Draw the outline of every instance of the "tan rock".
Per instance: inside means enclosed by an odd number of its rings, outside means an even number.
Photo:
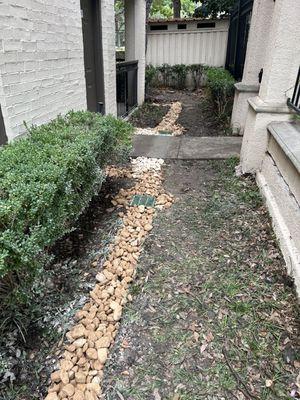
[[[97,349],[104,348],[108,348],[110,345],[111,341],[110,337],[107,336],[103,336],[103,337],[96,341],[95,345]]]
[[[106,277],[108,280],[112,280],[114,277],[114,276],[111,272],[106,269],[105,270],[104,268],[103,273]]]
[[[73,365],[72,361],[68,360],[63,360],[60,362],[60,366],[61,370],[66,371],[70,371],[68,370],[72,369]]]
[[[87,390],[85,393],[85,400],[97,400],[97,396],[95,392],[92,392]]]
[[[75,371],[72,370],[71,369],[68,373],[70,381],[72,381],[74,379],[75,375]]]
[[[86,384],[78,383],[76,389],[77,389],[83,392],[84,393],[86,389]]]
[[[64,386],[61,391],[62,393],[69,397],[73,396],[73,395],[75,391],[75,389],[73,385],[72,384],[68,384]]]
[[[93,360],[97,360],[98,358],[97,350],[94,348],[88,348],[86,352],[86,354],[88,358]]]
[[[98,359],[103,365],[106,361],[108,356],[108,350],[105,348],[100,348],[102,349],[98,349]]]
[[[76,372],[75,375],[75,379],[77,383],[81,384],[85,384],[86,382],[86,374],[85,374],[82,372]]]
[[[147,223],[146,225],[145,223],[144,230],[148,232],[152,230],[153,228],[153,226]]]
[[[98,373],[96,377],[95,375],[92,380],[92,383],[96,383],[100,385],[101,381],[101,378]]]
[[[119,303],[115,301],[111,301],[110,303],[110,307],[113,311],[114,310],[120,306],[120,304]]]
[[[73,353],[76,349],[74,345],[73,346],[73,342],[71,345],[67,346],[66,345],[66,350],[70,352],[71,353]]]
[[[107,282],[107,277],[102,273],[98,273],[96,276],[96,280],[100,283],[104,283]]]
[[[83,347],[86,342],[86,339],[82,338],[80,338],[76,340],[73,342],[73,346],[74,345],[76,349],[79,348]]]
[[[85,328],[82,324],[78,324],[80,325],[77,325],[73,328],[71,332],[71,337],[72,335],[73,339],[77,339],[81,337],[85,336],[86,329]]]
[[[115,321],[119,321],[121,317],[122,313],[122,307],[118,307],[120,308],[114,310],[113,315],[113,320]]]
[[[85,400],[84,392],[80,390],[76,389],[73,397],[73,400]]]
[[[66,385],[67,384],[69,383],[69,373],[67,371],[61,370],[60,375],[62,383]]]
[[[87,389],[91,391],[96,393],[98,395],[101,393],[101,389],[99,384],[95,383],[88,383],[87,385]]]
[[[58,393],[60,390],[60,384],[54,384],[53,386],[49,388],[48,393]]]
[[[86,358],[84,357],[82,357],[78,360],[77,365],[80,366],[86,365],[85,364],[86,362]]]
[[[60,372],[61,371],[56,371],[52,373],[51,376],[51,381],[57,383],[61,381]]]
[[[93,368],[99,372],[100,371],[103,369],[103,365],[99,360],[95,360],[97,361],[94,361],[93,366]]]

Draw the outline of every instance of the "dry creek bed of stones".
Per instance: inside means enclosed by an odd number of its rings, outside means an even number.
[[[156,209],[170,208],[174,200],[172,196],[164,191],[162,175],[160,171],[163,160],[139,158],[132,162],[132,168],[123,168],[111,167],[107,169],[108,176],[133,178],[136,182],[132,188],[126,189],[121,189],[112,201],[113,206],[123,209],[119,214],[122,220],[122,224],[110,248],[110,252],[101,270],[96,277],[97,282],[94,288],[90,293],[90,299],[75,316],[77,324],[66,334],[67,342],[64,346],[64,350],[57,369],[51,375],[51,383],[45,400],[71,399],[76,400],[95,400],[101,397],[101,384],[103,377],[103,369],[118,329],[123,307],[127,301],[133,300],[128,293],[128,287],[134,278],[136,271],[136,267],[143,243],[147,235],[152,229],[152,224]],[[129,206],[133,195],[145,194],[155,197],[155,207],[135,206]]]

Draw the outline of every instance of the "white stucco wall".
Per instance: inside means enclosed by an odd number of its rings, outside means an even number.
[[[127,61],[138,60],[137,99],[139,105],[144,102],[145,94],[145,76],[146,54],[146,5],[145,0],[125,0],[125,7],[125,60]]]
[[[115,43],[115,21],[114,4],[114,0],[101,0],[101,14],[102,36],[103,62],[104,84],[105,112],[107,114],[117,115],[116,92],[116,66]]]
[[[0,71],[2,86],[0,90],[0,98],[8,137],[11,139],[21,134],[25,131],[23,123],[24,119],[28,124],[40,124],[48,121],[60,113],[65,113],[71,109],[86,109],[86,95],[84,71],[82,30],[81,21],[80,0],[3,0],[0,4]]]

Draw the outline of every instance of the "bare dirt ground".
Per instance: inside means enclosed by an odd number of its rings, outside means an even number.
[[[172,208],[157,217],[154,229],[146,242],[144,253],[139,262],[137,279],[131,290],[134,300],[125,310],[119,333],[104,373],[104,399],[109,400],[216,400],[223,399],[236,400],[267,400],[300,398],[295,384],[299,368],[299,312],[291,278],[286,276],[284,262],[277,246],[266,211],[253,181],[233,177],[233,162],[177,162],[169,163],[166,169],[166,188],[179,199]]]
[[[193,92],[186,90],[173,90],[165,88],[167,89],[151,89],[148,95],[147,102],[141,108],[131,119],[131,121],[135,126],[143,128],[150,127],[155,127],[161,120],[165,114],[161,112],[166,110],[161,106],[178,101],[182,103],[182,110],[177,122],[185,128],[184,134],[187,136],[222,136],[231,134],[229,128],[217,120],[213,111],[213,107],[208,100],[204,88]],[[158,104],[155,109],[154,104]]]

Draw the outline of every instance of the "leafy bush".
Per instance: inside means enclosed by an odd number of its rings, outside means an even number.
[[[153,65],[149,64],[151,65],[147,65],[145,71],[145,84],[146,92],[149,88],[154,82],[157,72],[156,68]]]
[[[200,64],[187,65],[183,64],[170,65],[168,64],[162,64],[162,65],[155,67],[149,64],[146,68],[146,87],[148,90],[150,86],[158,86],[171,87],[177,89],[185,89],[187,82],[187,77],[190,75],[193,81],[195,90],[200,87],[204,69],[204,66]]]
[[[209,90],[212,100],[216,107],[216,112],[219,119],[228,119],[231,114],[233,101],[234,91],[234,87],[235,81],[231,74],[226,70],[222,68],[210,67],[206,67],[205,72],[207,79],[207,86]]]
[[[171,67],[172,73],[173,82],[175,82],[174,86],[178,87],[180,89],[184,89],[186,86],[186,82],[187,74],[189,71],[189,66],[187,66],[184,64],[177,64]]]
[[[51,122],[38,127],[34,126],[28,129],[28,137],[13,142],[3,147],[0,152],[0,296],[19,282],[30,279],[43,261],[43,256],[47,248],[72,229],[76,220],[89,203],[93,195],[98,192],[104,179],[103,167],[119,150],[129,146],[132,129],[131,125],[111,116],[103,117],[98,114],[83,111],[69,113],[64,117],[59,116]],[[1,300],[3,308],[6,305]]]

